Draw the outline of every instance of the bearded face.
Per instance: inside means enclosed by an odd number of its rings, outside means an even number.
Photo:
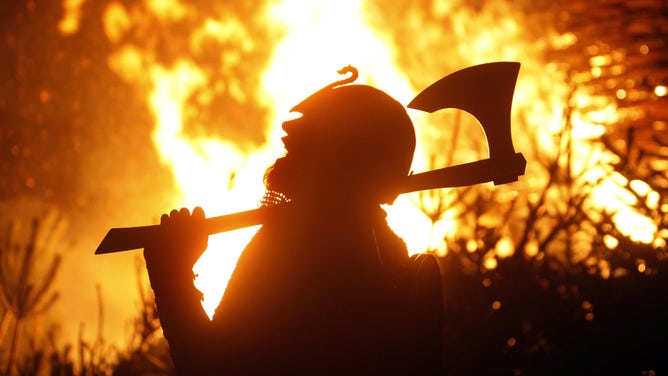
[[[265,188],[269,191],[278,192],[290,198],[294,197],[297,193],[298,189],[294,186],[298,179],[299,174],[298,169],[291,165],[286,156],[278,159],[265,171],[264,180]]]
[[[279,158],[265,171],[264,180],[265,186],[267,190],[280,193],[290,198],[299,197],[304,190],[309,185],[307,181],[312,179],[309,172],[310,169],[308,161],[313,162],[314,158],[311,151],[315,140],[309,133],[308,124],[304,124],[304,120],[300,118],[291,121],[287,121],[283,124],[283,128],[287,135],[282,138],[286,153],[283,157]]]
[[[340,141],[330,136],[323,125],[325,121],[313,116],[304,116],[296,119],[284,122],[282,127],[286,134],[282,139],[286,152],[284,156],[278,159],[266,170],[264,178],[265,186],[267,190],[280,193],[291,199],[309,196],[320,196],[331,190],[335,190],[337,181],[341,175],[340,169],[341,161],[345,159],[341,149]]]
[[[334,196],[350,201],[391,202],[396,196],[393,190],[396,181],[407,174],[415,146],[415,135],[411,121],[402,105],[384,93],[371,87],[352,85],[333,89],[327,88],[320,90],[295,107],[292,111],[302,113],[301,117],[284,122],[282,127],[286,134],[282,139],[286,152],[285,156],[277,160],[265,173],[265,185],[268,191],[280,193],[291,199],[332,200]]]

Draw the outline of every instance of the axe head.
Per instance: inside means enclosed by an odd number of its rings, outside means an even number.
[[[516,62],[494,62],[469,67],[458,71],[442,78],[425,89],[410,102],[407,107],[428,112],[432,112],[447,108],[455,108],[463,110],[474,116],[483,127],[489,150],[489,162],[497,168],[494,176],[489,178],[497,184],[501,184],[516,181],[518,176],[523,174],[526,161],[520,153],[515,153],[511,135],[511,115],[512,101],[520,65]]]

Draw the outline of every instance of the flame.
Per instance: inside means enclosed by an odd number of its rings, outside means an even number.
[[[274,56],[262,77],[264,93],[262,97],[272,110],[270,125],[257,124],[267,129],[268,144],[250,153],[241,150],[232,142],[207,137],[195,138],[186,135],[184,120],[189,109],[188,101],[196,94],[205,97],[212,86],[211,77],[193,61],[183,58],[168,67],[153,62],[146,52],[127,46],[119,48],[108,63],[129,81],[142,79],[141,72],[147,70],[150,92],[147,98],[156,120],[152,139],[162,161],[171,168],[181,194],[175,200],[175,207],[203,206],[209,215],[246,210],[255,205],[263,192],[262,175],[266,167],[282,153],[280,119],[289,116],[289,109],[312,92],[337,79],[335,71],[351,63],[359,69],[362,83],[373,84],[405,103],[415,94],[407,79],[392,63],[392,50],[364,21],[360,2],[312,2],[307,6],[295,1],[285,1],[270,8],[268,19],[285,29],[284,37],[276,47]],[[257,229],[249,228],[210,237],[208,249],[195,266],[196,285],[204,294],[203,306],[211,317],[224,291],[228,279],[242,250]],[[422,212],[406,198],[401,198],[389,209],[389,222],[403,235],[413,253],[424,250],[430,237],[431,225]],[[208,19],[191,37],[195,49],[203,33],[228,37],[238,37],[240,28],[235,28],[234,23]],[[127,16],[117,4],[107,8],[105,27],[110,39],[118,39],[127,24]],[[152,1],[149,8],[163,18],[174,18],[186,13],[187,9]],[[341,28],[341,19],[346,19],[346,28]],[[421,231],[416,231],[416,224],[420,225]]]
[[[338,79],[334,73],[342,67],[351,64],[358,68],[360,75],[357,83],[369,84],[379,88],[403,103],[408,103],[414,96],[415,92],[404,73],[399,70],[393,62],[395,51],[392,46],[372,29],[367,23],[361,1],[334,2],[322,0],[305,3],[295,0],[286,0],[272,6],[269,13],[271,18],[286,30],[284,37],[276,48],[272,62],[263,76],[263,85],[270,101],[274,103],[275,119],[279,119],[309,94]],[[430,240],[431,222],[408,198],[402,196],[393,205],[386,208],[390,225],[403,237],[412,253],[420,252],[426,249]],[[280,127],[274,127],[271,137],[277,140],[282,132]],[[424,168],[423,161],[414,161],[414,167]]]
[[[248,209],[257,202],[262,193],[262,174],[266,165],[266,153],[261,150],[247,156],[232,143],[210,138],[193,139],[184,136],[183,111],[188,108],[186,102],[196,89],[202,89],[209,83],[206,75],[191,62],[182,60],[169,69],[154,65],[149,74],[154,88],[148,100],[154,112],[156,123],[153,140],[163,162],[170,166],[181,191],[177,206],[189,207],[202,206],[210,213],[229,213]],[[207,250],[194,267],[197,277],[196,286],[205,294],[203,305],[208,314],[212,315],[222,295],[228,279],[242,250],[258,228],[253,227],[210,236]]]
[[[576,185],[595,183],[595,191],[588,203],[591,207],[611,211],[621,232],[640,242],[656,242],[656,223],[633,209],[636,197],[627,191],[612,167],[615,157],[590,141],[605,132],[606,126],[618,120],[619,112],[611,98],[602,98],[583,91],[571,92],[561,67],[553,63],[546,64],[541,54],[548,48],[559,48],[577,43],[576,35],[553,33],[539,43],[524,37],[526,20],[506,2],[489,2],[476,11],[457,2],[439,1],[433,3],[432,16],[437,22],[424,22],[423,10],[407,9],[402,15],[403,26],[415,35],[410,56],[401,56],[401,48],[387,34],[378,32],[372,23],[375,9],[360,1],[311,1],[283,0],[272,4],[258,17],[282,31],[282,35],[265,70],[261,74],[261,93],[249,93],[236,80],[224,83],[228,94],[243,103],[254,95],[269,111],[268,121],[255,126],[263,129],[266,143],[254,149],[241,148],[232,140],[203,136],[192,136],[185,130],[190,125],[191,100],[207,106],[221,84],[213,80],[211,70],[199,65],[185,53],[166,65],[157,62],[153,52],[130,45],[120,45],[109,58],[109,66],[127,81],[149,88],[147,98],[155,118],[154,143],[162,161],[171,168],[180,191],[174,200],[174,207],[203,206],[209,216],[250,209],[262,195],[262,173],[282,152],[280,121],[290,116],[289,109],[314,91],[338,79],[336,70],[349,64],[356,66],[361,74],[358,82],[375,86],[406,104],[417,94],[412,82],[425,86],[445,74],[467,66],[490,61],[510,60],[523,62],[513,104],[514,135],[517,145],[538,144],[537,150],[561,159],[555,137],[569,125],[572,145],[571,170],[580,173]],[[430,219],[408,195],[403,195],[387,210],[389,224],[406,242],[411,253],[433,250],[442,255],[448,252],[448,241],[458,236],[469,239],[465,250],[473,253],[484,245],[459,224],[458,212],[447,210],[435,219]],[[204,309],[211,315],[223,292],[240,252],[257,229],[252,228],[210,237],[209,247],[195,267],[197,285],[205,295]],[[205,16],[191,34],[187,48],[196,53],[204,49],[207,38],[236,42],[244,52],[254,48],[251,34],[238,19],[227,14]],[[416,125],[418,141],[413,170],[419,172],[431,168],[426,156],[434,153],[442,163],[444,127],[418,113],[409,112]],[[136,12],[129,12],[119,3],[113,2],[108,6],[103,19],[105,31],[110,41],[118,42],[136,20]],[[186,18],[192,22],[195,10],[177,0],[148,0],[143,3],[161,22],[171,22]],[[517,243],[511,225],[484,258],[484,265],[492,270],[497,264],[497,258],[511,256]],[[529,200],[548,183],[544,172],[529,162],[522,187]],[[462,148],[458,143],[456,158],[446,162],[459,163],[461,158],[477,159],[486,153],[486,144],[482,141]],[[595,57],[590,60],[592,77],[599,74],[608,57]],[[634,181],[631,188],[642,191],[648,200],[658,201],[658,193]],[[530,239],[524,252],[542,258],[537,239]],[[441,206],[441,196],[421,201],[422,209]],[[239,54],[227,53],[225,59],[229,65],[244,64]],[[443,35],[443,17],[451,21],[451,36]],[[666,86],[656,86],[656,96],[666,96]],[[557,189],[550,193],[558,206],[561,192]],[[613,237],[604,241],[609,248],[617,247]],[[443,51],[444,37],[454,42]],[[564,115],[571,106],[573,110],[565,125]],[[411,70],[409,81],[406,65],[420,68]]]
[[[63,3],[63,18],[59,21],[58,26],[59,31],[64,35],[73,34],[77,32],[79,28],[79,24],[81,17],[81,8],[86,0],[64,0]]]

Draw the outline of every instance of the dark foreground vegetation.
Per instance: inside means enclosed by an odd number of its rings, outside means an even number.
[[[668,265],[665,252],[646,248],[634,243],[618,245],[619,251],[610,260],[611,275],[603,278],[596,268],[589,268],[583,263],[562,269],[555,260],[518,254],[499,260],[496,268],[490,270],[482,266],[481,252],[451,252],[440,259],[444,279],[445,317],[445,346],[444,357],[447,375],[660,375],[668,370],[668,302],[664,295],[668,281]],[[48,232],[42,222],[35,221],[27,244],[19,244],[8,238],[2,241],[0,271],[2,292],[1,375],[156,375],[173,373],[166,343],[162,337],[152,298],[143,284],[139,286],[143,303],[134,322],[134,334],[124,348],[116,348],[99,339],[90,343],[83,340],[58,348],[49,330],[39,330],[40,317],[57,298],[57,290],[51,283],[58,269],[59,257],[55,255],[47,274],[37,275],[34,254],[41,251],[40,232]]]
[[[448,375],[660,375],[668,371],[668,300],[665,296],[668,285],[668,264],[657,257],[661,253],[649,252],[645,272],[640,274],[634,261],[621,259],[616,268],[618,276],[605,279],[598,275],[590,273],[582,266],[560,271],[548,267],[547,263],[515,257],[502,260],[494,271],[466,273],[463,264],[455,254],[443,260],[445,284],[445,360]]]

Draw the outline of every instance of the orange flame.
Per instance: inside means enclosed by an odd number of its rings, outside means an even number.
[[[270,144],[250,155],[246,155],[232,144],[213,139],[191,139],[183,135],[183,121],[188,99],[197,90],[204,90],[211,84],[205,73],[190,61],[182,60],[169,69],[153,64],[149,74],[153,89],[148,99],[157,121],[153,139],[162,160],[171,167],[182,194],[178,206],[204,205],[209,213],[241,211],[255,204],[262,194],[261,176],[264,170],[281,153],[277,144]],[[273,142],[279,141],[281,131],[279,117],[287,115],[290,107],[307,95],[323,86],[337,69],[349,62],[355,64],[362,73],[362,82],[381,82],[389,86],[381,87],[397,98],[412,98],[413,92],[406,80],[391,63],[391,50],[358,18],[350,21],[347,28],[349,34],[341,35],[338,17],[342,14],[359,14],[359,4],[343,3],[332,7],[331,3],[312,4],[308,11],[319,22],[312,24],[299,23],[303,16],[296,5],[286,2],[272,9],[271,15],[275,21],[289,27],[284,38],[277,47],[274,58],[264,75],[265,99],[275,110],[268,137]],[[246,229],[211,237],[209,247],[194,269],[198,276],[197,285],[205,295],[204,307],[211,316],[223,292],[240,252],[253,234],[255,229]],[[428,221],[422,220],[423,233],[415,232],[415,225],[423,214],[404,198],[390,209],[391,221],[395,226],[403,220],[406,237],[412,249],[419,251],[425,248],[425,244],[415,245],[415,239],[423,243],[430,228]],[[298,51],[313,51],[299,59],[289,59]],[[234,183],[230,184],[229,177],[235,173]]]
[[[411,82],[425,85],[456,69],[484,62],[504,60],[521,61],[522,67],[513,103],[513,123],[526,129],[514,129],[517,146],[537,142],[539,150],[557,152],[554,139],[565,127],[563,115],[568,107],[574,108],[569,120],[572,124],[573,170],[583,172],[575,184],[597,183],[588,206],[613,210],[619,230],[636,240],[647,243],[657,242],[656,223],[633,210],[634,198],[613,182],[621,177],[611,168],[612,156],[589,140],[605,132],[605,124],[615,122],[618,112],[612,99],[597,97],[585,92],[570,93],[563,70],[555,64],[545,64],[541,54],[547,49],[576,43],[575,35],[553,33],[540,42],[526,40],[522,17],[506,2],[488,2],[483,9],[476,11],[446,1],[434,2],[433,17],[438,20],[446,16],[453,22],[451,38],[463,42],[446,46],[449,50],[425,51],[442,45],[442,24],[425,22],[416,11],[403,14],[405,27],[417,33],[411,54],[425,59],[412,65],[421,68],[410,72],[412,82],[397,62],[402,50],[386,35],[380,33],[369,24],[373,10],[362,6],[362,1],[333,2],[284,0],[270,7],[267,14],[258,16],[284,30],[283,38],[275,48],[273,58],[262,75],[262,93],[255,93],[272,112],[268,124],[256,124],[264,129],[268,143],[250,152],[238,149],[234,143],[214,138],[186,136],[184,120],[191,109],[188,103],[197,92],[197,100],[205,104],[216,86],[208,72],[184,55],[168,67],[156,62],[151,52],[122,44],[109,59],[109,66],[126,80],[149,88],[148,100],[155,117],[154,144],[161,158],[172,170],[181,190],[174,207],[202,205],[209,216],[249,209],[262,195],[262,173],[282,153],[280,119],[289,116],[289,109],[315,90],[338,79],[336,70],[351,63],[360,70],[360,82],[378,87],[406,104],[417,94]],[[395,231],[405,239],[411,252],[434,250],[442,255],[448,251],[448,242],[460,229],[454,212],[446,210],[434,223],[404,194],[388,210],[388,220]],[[221,296],[238,255],[255,230],[248,230],[211,237],[209,248],[195,268],[198,275],[198,287],[205,293],[205,308],[210,315]],[[444,153],[442,126],[420,114],[411,112],[419,136],[413,169],[418,172],[428,169],[427,155],[435,154],[439,164]],[[243,49],[252,49],[252,38],[235,17],[217,18],[213,16],[205,19],[190,37],[189,49],[198,50],[203,36],[238,40]],[[105,30],[111,42],[119,40],[134,18],[119,3],[111,3],[105,15]],[[528,159],[527,173],[520,186],[505,187],[509,201],[522,189],[529,200],[548,183],[544,173]],[[176,0],[164,1],[147,1],[148,10],[165,23],[185,16],[194,11]],[[485,256],[484,265],[490,269],[496,267],[496,257],[507,257],[513,253],[517,241],[514,226],[508,226],[493,253]],[[461,158],[477,159],[486,152],[484,143],[477,142],[458,149],[457,160],[447,161],[459,164]],[[229,94],[244,101],[248,93],[232,81],[228,88]],[[644,190],[649,200],[658,195],[640,182],[633,182],[633,190]],[[538,243],[531,239],[523,251],[530,255],[539,255]],[[467,251],[474,252],[479,246],[473,234],[461,233],[468,238]],[[557,204],[561,193],[556,189],[550,193]],[[228,57],[231,64],[242,64],[234,54]],[[657,95],[666,95],[666,87],[656,87]],[[614,239],[605,239],[607,246],[614,246]],[[425,205],[438,206],[437,199]]]

